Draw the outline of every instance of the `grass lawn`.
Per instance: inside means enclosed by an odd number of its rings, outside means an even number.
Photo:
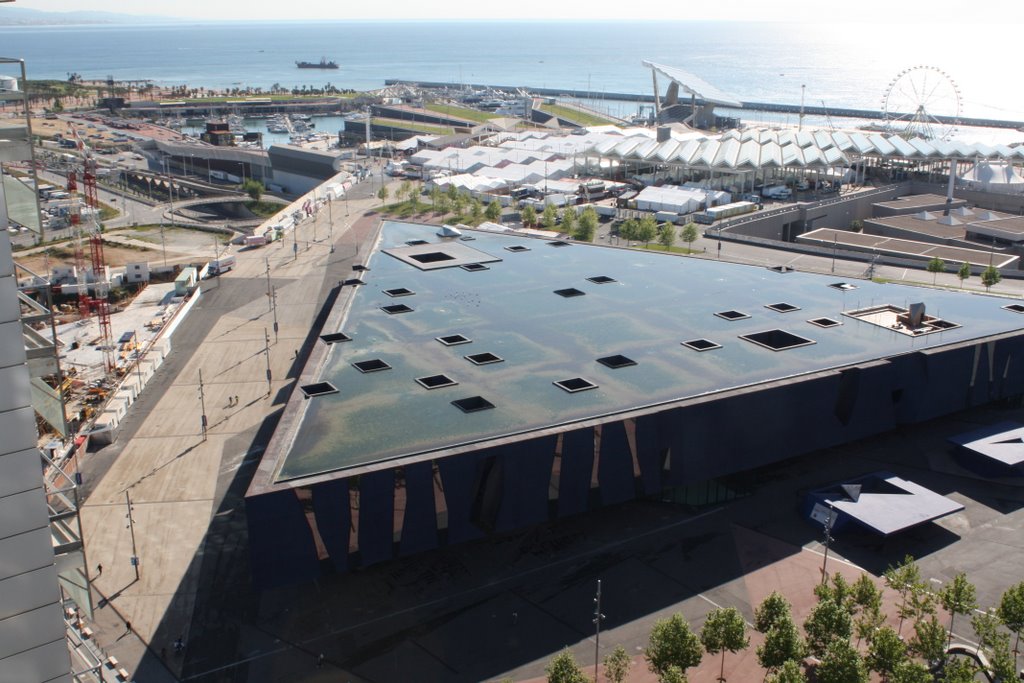
[[[454,131],[452,128],[432,125],[423,123],[395,119],[377,118],[372,118],[371,123],[375,125],[387,126],[420,132],[425,134],[446,135],[451,135]]]
[[[266,94],[256,95],[222,96],[215,96],[192,98],[187,97],[177,98],[166,98],[160,102],[175,102],[184,101],[190,104],[236,102],[242,102],[254,99],[269,99],[276,102],[281,101],[320,100],[327,98],[352,98],[357,97],[363,93],[335,93],[337,94],[319,95]]]
[[[545,104],[540,106],[541,111],[566,120],[575,122],[584,126],[607,125],[616,123],[615,121],[608,119],[572,108],[559,105],[549,105]]]
[[[245,202],[245,206],[254,214],[261,217],[269,217],[277,213],[287,206],[286,204],[261,200],[258,202],[250,200]]]
[[[435,113],[468,121],[473,121],[483,123],[495,118],[495,114],[457,106],[438,103],[425,104],[425,109]]]

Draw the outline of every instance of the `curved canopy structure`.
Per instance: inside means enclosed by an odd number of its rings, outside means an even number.
[[[683,91],[700,99],[707,103],[731,107],[742,107],[740,100],[720,90],[692,73],[676,67],[667,66],[644,60],[643,66],[648,67],[677,84]]]

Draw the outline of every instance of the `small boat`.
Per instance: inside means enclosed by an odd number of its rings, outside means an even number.
[[[328,61],[326,57],[322,57],[319,63],[300,61],[296,61],[297,68],[304,69],[339,69],[339,65],[333,61]]]

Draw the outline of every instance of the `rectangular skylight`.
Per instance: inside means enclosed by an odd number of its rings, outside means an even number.
[[[390,365],[380,359],[372,359],[364,361],[354,362],[351,364],[362,373],[369,373],[391,369]]]
[[[779,312],[784,313],[799,310],[798,306],[789,303],[783,302],[779,302],[777,303],[769,304],[764,307]]]
[[[483,365],[502,362],[504,359],[490,352],[483,352],[481,353],[473,354],[464,356],[465,359],[477,365]]]
[[[590,282],[597,284],[605,284],[618,282],[614,278],[607,276],[602,275],[585,278]]]
[[[569,298],[581,296],[585,295],[585,292],[582,291],[575,288],[563,288],[565,289],[554,290],[554,293],[560,296],[565,298]]]
[[[750,318],[749,314],[734,310],[728,310],[717,312],[714,315],[721,318],[732,321]]]
[[[451,404],[457,407],[465,413],[471,413],[495,408],[495,405],[480,396],[474,396],[451,401]]]
[[[554,385],[569,393],[575,393],[596,388],[599,386],[586,379],[579,377],[575,378],[572,378],[553,382]]]
[[[489,270],[488,266],[478,263],[470,263],[459,266],[464,270],[471,272],[475,272],[480,271]]]
[[[856,285],[845,282],[837,282],[828,285],[829,287],[843,291],[848,291],[852,290],[857,289]]]
[[[780,329],[773,329],[765,331],[744,335],[740,335],[740,338],[769,349],[776,351],[786,350],[815,344],[815,341],[800,336]]]
[[[819,327],[826,328],[836,326],[842,324],[838,321],[827,317],[821,317],[808,320],[809,323],[815,325]]]
[[[351,337],[343,332],[333,333],[325,334],[320,336],[321,340],[328,344],[330,344],[351,341]]]
[[[410,307],[404,304],[396,304],[379,307],[389,314],[397,314],[411,312],[415,310]]]
[[[383,290],[385,294],[391,297],[398,297],[409,296],[415,294],[415,292],[406,288],[394,288],[392,289]]]
[[[456,257],[446,253],[438,251],[432,252],[411,254],[407,257],[420,263],[434,263],[456,259]]]
[[[456,386],[458,383],[449,377],[443,374],[429,376],[416,378],[415,381],[426,389],[434,389],[452,386]]]
[[[505,249],[511,252],[521,252],[530,251],[530,248],[522,245],[513,245],[505,247]]]
[[[680,344],[697,351],[704,351],[721,348],[721,345],[707,339],[701,338],[691,340],[682,342]]]
[[[598,357],[597,362],[607,367],[614,369],[622,368],[637,365],[637,362],[621,354],[617,354],[615,355],[599,358]]]
[[[448,335],[437,337],[436,340],[445,345],[450,346],[471,343],[471,339],[460,334],[454,334],[452,335]]]
[[[326,381],[301,386],[300,389],[307,398],[335,393],[339,390],[332,384]]]

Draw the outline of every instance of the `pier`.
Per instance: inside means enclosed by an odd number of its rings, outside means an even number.
[[[398,79],[386,79],[385,85],[398,85],[403,84],[435,89],[449,88],[492,89],[515,93],[521,87],[534,95],[550,97],[569,97],[579,99],[587,99],[644,103],[651,103],[655,101],[653,95],[607,92],[591,90],[584,90],[462,83],[419,81]],[[799,115],[802,110],[805,115],[880,120],[885,118],[881,111],[838,107],[804,106],[797,104],[787,104],[741,101],[741,110]],[[1016,121],[971,117],[954,118],[943,116],[934,116],[935,121],[945,124],[953,124],[971,127],[982,127],[1008,129],[1024,129],[1024,121]],[[911,113],[897,115],[910,118]],[[699,97],[696,104],[705,104]]]

